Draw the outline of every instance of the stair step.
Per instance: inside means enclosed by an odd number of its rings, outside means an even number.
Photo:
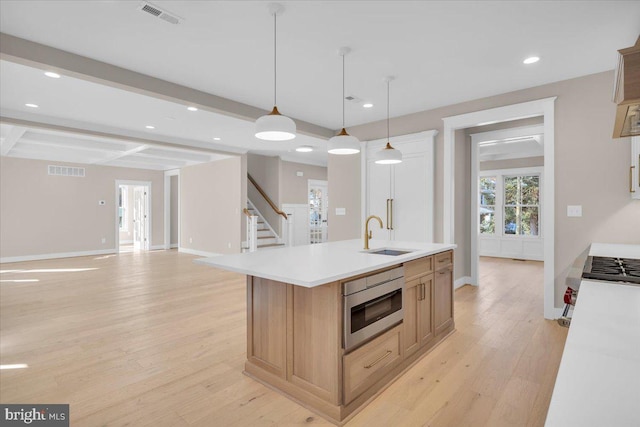
[[[276,237],[272,235],[268,235],[270,236],[259,236],[256,238],[261,239],[271,239]]]
[[[283,243],[272,243],[270,244],[262,245],[258,246],[259,249],[266,248],[282,247],[286,245]]]

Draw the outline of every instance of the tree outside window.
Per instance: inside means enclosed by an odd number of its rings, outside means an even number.
[[[128,231],[128,194],[126,186],[119,186],[118,199],[118,215],[119,227],[120,231]]]
[[[539,176],[531,175],[524,176],[508,176],[504,177],[504,234],[527,236],[538,236],[539,230]]]
[[[479,182],[480,186],[479,192],[480,196],[479,215],[480,219],[479,229],[481,234],[495,234],[495,218],[496,196],[496,176],[488,176],[486,177],[481,177]]]

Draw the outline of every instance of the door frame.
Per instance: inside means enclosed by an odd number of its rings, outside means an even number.
[[[178,188],[180,184],[180,169],[176,169],[172,170],[164,171],[164,249],[167,250],[171,249],[171,179],[173,176],[177,176],[178,182]],[[178,248],[180,245],[180,234],[181,230],[180,221],[180,192],[178,189]]]
[[[152,181],[121,180],[115,180],[115,195],[114,199],[115,201],[114,205],[115,219],[115,254],[120,252],[119,226],[118,219],[119,214],[118,205],[118,192],[120,186],[142,186],[146,188],[147,195],[146,212],[147,220],[145,226],[145,233],[147,237],[147,241],[146,250],[150,250],[152,247],[152,238],[151,234],[152,226]]]
[[[554,108],[556,96],[542,99],[443,118],[444,126],[443,213],[443,243],[455,243],[454,227],[455,203],[455,130],[534,117],[543,116],[544,140],[544,179],[543,190],[546,202],[543,207],[542,214],[542,220],[545,225],[543,232],[544,244],[544,317],[548,319],[557,318],[559,313],[555,308],[555,191],[554,186],[555,180],[554,137],[555,133],[554,116]],[[478,286],[478,239],[476,222],[472,220],[471,247],[471,284]]]

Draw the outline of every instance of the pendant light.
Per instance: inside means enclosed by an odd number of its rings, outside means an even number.
[[[385,78],[387,85],[387,143],[384,149],[381,150],[374,154],[374,160],[376,164],[396,164],[402,162],[402,153],[398,150],[392,147],[389,141],[390,137],[389,126],[390,117],[389,108],[389,86],[390,82],[395,78],[390,76]]]
[[[296,135],[296,127],[295,123],[291,118],[281,115],[277,108],[277,42],[276,36],[277,32],[277,16],[283,14],[284,8],[281,4],[271,2],[268,6],[269,13],[274,16],[274,106],[272,111],[267,115],[262,116],[256,120],[255,126],[255,136],[260,139],[271,141],[282,141],[294,139]]]
[[[328,153],[342,155],[355,154],[360,152],[360,141],[355,137],[348,134],[345,128],[345,56],[350,52],[350,48],[346,47],[343,47],[338,50],[338,54],[342,57],[342,130],[328,141]]]

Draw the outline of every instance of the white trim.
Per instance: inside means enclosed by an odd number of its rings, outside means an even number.
[[[194,255],[206,257],[214,257],[221,256],[224,254],[203,251],[185,248],[183,247],[178,247],[178,252]]]
[[[120,240],[119,243],[119,245],[122,245],[133,244],[133,240]]]
[[[554,317],[555,281],[555,223],[554,212],[555,208],[554,139],[555,132],[554,119],[554,104],[556,97],[542,99],[449,117],[443,118],[444,125],[443,208],[443,227],[444,243],[454,243],[455,239],[454,229],[455,201],[455,131],[460,129],[539,116],[543,116],[544,138],[544,176],[543,191],[546,202],[543,207],[542,214],[542,220],[545,225],[543,232],[544,246],[544,317],[550,319]],[[477,265],[478,261],[477,244],[474,248],[473,240],[477,238],[477,228],[471,227],[476,232],[471,235],[472,242],[471,248],[476,251],[471,253],[471,272],[477,277]]]
[[[118,208],[118,190],[120,185],[133,186],[141,186],[146,187],[147,198],[147,202],[145,207],[147,219],[145,228],[145,232],[147,239],[144,250],[149,250],[152,246],[152,238],[151,231],[153,230],[152,225],[152,181],[123,180],[115,179],[115,227],[116,231],[115,236],[115,245],[117,249],[117,253],[119,253],[120,240],[119,235],[120,231],[118,221],[118,217],[119,213]]]
[[[174,249],[179,247],[179,244],[177,243],[172,244],[170,245],[170,249]]]
[[[172,169],[164,172],[164,248],[168,249],[172,247],[178,247],[178,244],[171,245],[171,176],[178,176],[178,187],[180,182],[180,169]],[[178,242],[180,242],[180,193],[178,190]]]
[[[150,249],[148,250],[166,250],[165,245],[163,244],[159,245],[150,246]]]
[[[84,251],[74,252],[56,253],[9,257],[0,258],[0,263],[8,263],[28,261],[45,260],[49,259],[66,258],[89,256],[102,255],[109,254],[113,254],[117,253],[116,248],[101,250]]]
[[[492,140],[500,140],[509,138],[513,138],[531,135],[538,135],[544,133],[544,128],[543,124],[538,125],[525,126],[514,128],[503,129],[492,131],[469,134],[474,142],[482,142]]]
[[[467,284],[474,286],[478,286],[477,281],[476,283],[472,282],[472,278],[469,276],[465,276],[460,278],[459,278],[454,281],[454,290],[459,288]]]

